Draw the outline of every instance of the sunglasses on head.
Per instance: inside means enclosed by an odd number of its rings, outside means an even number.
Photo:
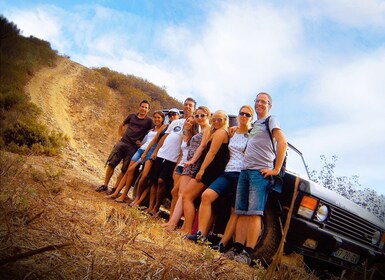
[[[250,118],[252,115],[250,113],[244,112],[239,112],[239,116],[244,116]]]
[[[196,113],[195,118],[200,118],[198,117],[203,118],[207,116],[207,114],[206,114],[197,114]]]

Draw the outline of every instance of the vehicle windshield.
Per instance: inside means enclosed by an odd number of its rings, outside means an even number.
[[[310,179],[309,173],[305,162],[302,153],[292,145],[288,142],[287,155],[287,164],[286,169],[300,176],[301,178],[305,178]]]

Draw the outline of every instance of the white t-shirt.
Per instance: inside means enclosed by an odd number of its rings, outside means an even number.
[[[185,120],[186,119],[177,119],[179,120],[174,120],[168,127],[165,133],[167,136],[162,146],[159,150],[157,156],[164,159],[174,162],[177,162],[177,160],[179,156],[183,133],[183,127]]]
[[[182,155],[181,159],[178,165],[179,166],[184,167],[184,162],[187,162],[188,149],[189,147],[187,146],[187,142],[183,140],[182,141],[181,147]]]

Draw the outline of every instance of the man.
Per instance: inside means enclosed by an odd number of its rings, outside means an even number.
[[[269,120],[269,126],[273,138],[277,145],[277,151],[275,156],[270,136],[267,130],[265,122],[269,115],[269,111],[272,107],[272,97],[267,93],[263,92],[258,94],[255,100],[255,110],[257,114],[257,118],[249,135],[248,143],[245,152],[243,165],[238,182],[236,195],[235,212],[239,217],[237,221],[235,235],[235,241],[233,249],[225,254],[225,256],[250,265],[252,260],[251,256],[261,233],[262,219],[268,194],[268,188],[270,181],[270,177],[278,174],[283,163],[287,147],[287,143],[276,116],[271,116]]]
[[[182,119],[175,120],[170,124],[161,140],[160,141],[152,156],[155,160],[149,175],[152,185],[152,195],[153,203],[148,207],[147,211],[155,215],[160,206],[165,194],[167,185],[171,189],[173,184],[172,178],[175,167],[179,156],[183,133],[183,126],[186,119],[192,115],[196,107],[196,101],[190,97],[184,101],[184,106],[183,110],[184,114]]]
[[[120,125],[118,131],[118,138],[120,138],[119,142],[115,145],[106,162],[107,167],[104,182],[103,184],[96,188],[97,192],[107,191],[109,181],[114,172],[115,167],[123,160],[123,165],[120,173],[117,179],[115,186],[115,188],[127,170],[130,160],[140,146],[144,137],[154,125],[153,120],[149,117],[147,115],[150,109],[150,103],[146,100],[144,100],[140,103],[138,113],[129,115]],[[127,126],[124,135],[123,130],[124,126]]]

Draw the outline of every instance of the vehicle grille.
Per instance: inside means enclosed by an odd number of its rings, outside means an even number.
[[[380,229],[374,225],[362,218],[350,212],[340,208],[334,206],[327,203],[323,201],[323,204],[328,206],[331,211],[330,216],[325,225],[325,228],[329,230],[337,233],[341,235],[349,238],[363,243],[372,247],[376,247],[372,243],[372,237],[375,231]]]

